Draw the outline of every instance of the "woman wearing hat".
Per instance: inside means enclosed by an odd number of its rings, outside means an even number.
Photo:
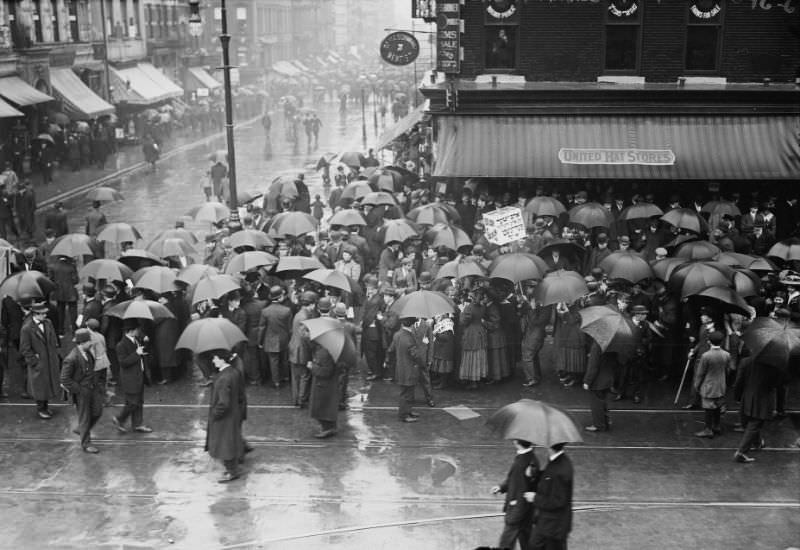
[[[206,442],[205,449],[211,457],[222,460],[226,470],[218,482],[225,483],[235,480],[240,476],[239,463],[245,453],[245,444],[242,434],[242,423],[246,416],[246,398],[243,375],[235,368],[231,368],[236,355],[226,350],[216,350],[210,353],[212,365],[220,372],[213,383],[210,399]]]
[[[488,373],[487,344],[487,334],[482,322],[485,311],[480,299],[481,293],[477,290],[472,296],[472,302],[468,304],[461,315],[461,357],[458,378],[463,381],[468,382],[468,389],[476,389],[479,381],[487,377]]]

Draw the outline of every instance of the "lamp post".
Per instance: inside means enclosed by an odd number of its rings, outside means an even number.
[[[366,126],[365,103],[365,85],[363,81],[360,88],[361,94],[361,103],[362,125],[362,134],[363,150],[366,151],[367,147],[367,131]]]

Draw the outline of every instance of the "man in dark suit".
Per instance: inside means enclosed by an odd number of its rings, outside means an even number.
[[[124,336],[116,346],[116,353],[120,368],[119,385],[125,398],[125,404],[123,410],[118,416],[112,415],[112,422],[120,433],[128,432],[124,425],[130,416],[134,432],[149,433],[153,430],[143,423],[143,396],[145,380],[145,363],[148,354],[140,338],[141,331],[137,324],[132,323],[124,325]]]
[[[388,356],[393,357],[396,370],[396,380],[400,390],[398,413],[400,421],[409,423],[418,421],[418,414],[412,411],[412,404],[414,400],[414,389],[419,380],[419,370],[423,359],[419,354],[414,337],[412,333],[412,328],[417,319],[414,318],[406,318],[401,320],[401,328],[393,335],[391,344],[388,350]]]
[[[103,315],[103,307],[96,295],[97,292],[95,287],[91,285],[83,285],[82,292],[84,297],[84,301],[82,313],[82,321],[83,327],[89,319],[95,319],[99,322]]]
[[[54,205],[53,209],[46,214],[44,226],[45,230],[51,229],[55,238],[65,235],[69,233],[68,224],[68,219],[62,202],[60,201]]]
[[[564,452],[565,443],[559,443],[551,446],[548,462],[539,475],[533,505],[536,512],[536,517],[529,546],[530,550],[566,550],[568,535],[571,529],[573,485],[574,473],[571,461]],[[533,495],[529,494],[528,499]]]
[[[593,424],[585,427],[586,430],[591,432],[608,431],[610,427],[608,413],[607,398],[613,383],[615,373],[618,367],[617,353],[603,353],[598,343],[592,341],[587,364],[587,370],[584,377],[583,384],[584,389],[591,391],[590,404],[592,414]]]
[[[58,307],[57,329],[59,337],[64,337],[68,329],[72,333],[77,315],[77,293],[76,286],[79,280],[76,266],[73,259],[65,256],[59,256],[57,260],[50,264],[49,275],[55,285],[55,289],[49,297],[56,302]]]
[[[241,303],[241,307],[245,314],[245,334],[248,339],[245,345],[244,363],[245,367],[245,374],[247,382],[252,385],[257,385],[261,382],[260,378],[264,362],[263,351],[259,349],[259,324],[261,313],[265,306],[265,302],[261,300],[255,295],[252,283],[246,281],[244,289],[244,295]]]
[[[91,350],[93,344],[90,331],[86,329],[78,329],[75,334],[74,341],[76,345],[63,361],[60,379],[61,386],[71,394],[76,405],[78,417],[78,429],[81,440],[81,447],[85,452],[95,454],[99,452],[97,448],[91,444],[91,429],[102,416],[104,397],[104,388],[97,371],[95,371],[95,359],[92,355]]]
[[[748,357],[740,364],[734,385],[736,399],[741,402],[740,413],[740,421],[744,432],[734,456],[735,461],[741,463],[749,463],[756,460],[747,454],[751,450],[758,450],[764,447],[765,443],[761,436],[761,430],[766,422],[772,415],[774,402],[773,395],[776,387],[784,376],[775,367]]]
[[[382,372],[384,357],[382,316],[383,306],[383,296],[377,289],[377,278],[370,274],[364,278],[367,299],[364,305],[361,323],[361,348],[366,364],[367,372],[366,381],[376,380]]]
[[[498,544],[501,549],[513,549],[518,540],[521,550],[528,550],[533,518],[533,506],[525,499],[525,493],[535,492],[539,473],[539,465],[533,450],[533,444],[525,440],[513,439],[516,450],[516,456],[506,478],[500,485],[494,486],[491,490],[492,494],[502,493],[506,495],[503,509],[505,513],[505,525]]]
[[[284,291],[282,287],[276,285],[270,288],[269,298],[271,303],[262,310],[259,322],[259,345],[267,355],[267,360],[270,370],[271,382],[276,389],[280,387],[281,382],[289,379],[289,371],[287,362],[288,348],[291,333],[292,313],[290,309],[281,303],[284,298]],[[266,378],[265,372],[262,378]]]
[[[288,358],[291,368],[291,381],[293,404],[298,407],[304,408],[308,404],[311,378],[311,373],[307,365],[311,358],[311,347],[306,327],[301,322],[319,317],[316,309],[316,305],[319,299],[318,295],[311,291],[301,293],[300,300],[301,308],[294,316],[292,323],[292,331],[288,351]]]

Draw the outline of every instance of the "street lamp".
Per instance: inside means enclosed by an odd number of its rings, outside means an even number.
[[[360,87],[361,97],[362,130],[362,136],[363,148],[365,152],[367,148],[367,132],[366,125],[365,102],[365,96],[367,81],[366,77],[364,75],[360,75],[358,79]]]

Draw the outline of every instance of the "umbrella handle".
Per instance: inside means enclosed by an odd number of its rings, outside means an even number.
[[[673,405],[677,405],[683,386],[685,382],[689,367],[691,363],[693,358],[690,356],[687,360],[679,386],[676,394],[675,399]]]

